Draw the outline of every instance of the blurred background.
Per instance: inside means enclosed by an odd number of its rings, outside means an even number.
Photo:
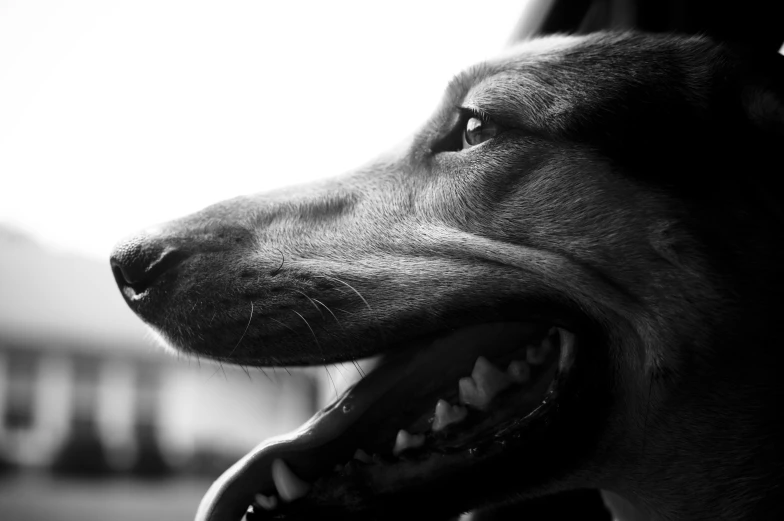
[[[354,366],[301,371],[245,371],[162,352],[124,303],[114,283],[107,258],[113,242],[145,226],[189,213],[220,199],[341,173],[366,161],[400,141],[431,113],[449,79],[459,70],[502,49],[527,3],[523,0],[472,2],[466,0],[374,2],[297,2],[164,0],[125,2],[110,0],[0,0],[0,521],[190,519],[210,482],[245,452],[267,437],[294,429],[358,375]]]

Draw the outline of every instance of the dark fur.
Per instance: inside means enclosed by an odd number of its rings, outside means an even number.
[[[367,356],[436,330],[505,318],[520,309],[567,310],[585,319],[597,342],[580,352],[582,368],[571,414],[533,450],[522,446],[448,479],[449,486],[401,494],[385,511],[406,512],[407,501],[424,501],[424,511],[451,511],[582,486],[614,490],[655,519],[784,519],[781,405],[783,390],[780,322],[782,314],[782,212],[775,181],[782,171],[782,67],[777,56],[753,58],[701,38],[606,34],[531,42],[457,77],[431,121],[398,151],[343,177],[303,187],[223,202],[124,244],[115,255],[115,266],[130,259],[156,259],[166,248],[177,253],[159,270],[146,298],[128,302],[172,347],[227,362],[251,365],[317,364]],[[478,147],[461,152],[442,151],[454,139],[457,105],[478,106],[509,130]],[[351,495],[360,509],[375,505],[359,488]]]

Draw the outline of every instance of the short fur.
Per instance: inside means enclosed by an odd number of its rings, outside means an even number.
[[[375,162],[339,178],[273,193],[228,200],[122,244],[112,258],[121,286],[131,281],[128,266],[144,261],[149,281],[147,297],[127,301],[174,348],[229,363],[270,366],[320,364],[369,356],[434,331],[506,317],[520,303],[531,308],[571,310],[591,324],[601,341],[587,349],[575,415],[536,449],[511,449],[504,457],[453,478],[448,489],[406,493],[374,510],[374,498],[356,498],[359,519],[382,518],[381,512],[405,513],[415,499],[434,511],[452,515],[466,509],[580,487],[604,488],[624,497],[649,519],[784,519],[784,434],[780,420],[783,394],[781,333],[784,220],[776,186],[782,171],[783,69],[779,56],[753,57],[704,38],[603,33],[580,37],[552,37],[525,43],[456,77],[434,116],[406,145]],[[507,130],[474,148],[458,151],[451,145],[459,121],[455,107],[474,107]],[[541,462],[529,453],[543,452]]]

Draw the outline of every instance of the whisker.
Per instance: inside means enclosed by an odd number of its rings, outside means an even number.
[[[319,348],[321,351],[321,347],[315,334],[315,333],[307,320],[301,314],[294,310],[290,310],[298,316],[303,320],[310,331],[313,337],[316,344]],[[324,361],[325,364],[326,362],[326,358],[323,354],[323,351],[322,353],[322,358]]]
[[[338,278],[324,275],[316,275],[316,277],[321,278],[325,278],[331,280],[333,280],[346,286],[354,292],[364,303],[370,312],[374,320],[377,321],[375,313],[365,298],[361,294],[361,293],[348,283]]]
[[[297,331],[292,328],[284,323],[272,317],[267,316],[266,318],[275,322],[286,328],[295,333],[297,333]]]
[[[227,376],[223,367],[222,360],[216,358],[215,360],[219,363],[219,368],[214,371],[207,380],[208,383],[219,371],[223,372],[224,378],[227,382],[228,380]]]
[[[294,291],[302,295],[307,299],[308,299],[313,306],[314,306],[321,316],[321,317],[323,321],[324,317],[323,313],[314,300],[306,294],[303,292],[295,289],[292,291]]]
[[[275,249],[281,254],[282,258],[281,264],[280,265],[275,271],[269,274],[273,276],[278,274],[283,267],[285,262],[285,256],[282,251],[278,248]]]
[[[338,320],[336,316],[328,306],[319,300],[315,299],[311,299],[313,303],[314,302],[322,306],[329,312],[341,329],[342,330],[344,329],[341,322]]]
[[[286,366],[281,364],[278,361],[278,366],[284,370],[285,371],[286,371],[289,376],[292,376],[291,372],[289,370]]]
[[[228,361],[230,361],[231,357],[244,338],[248,330],[252,320],[254,309],[253,301],[250,301],[251,309],[249,319],[243,332],[240,338],[236,344],[225,358]],[[219,369],[223,372],[224,378],[228,381],[227,375],[226,374],[221,360],[219,360]],[[211,378],[219,371],[217,370],[209,377]],[[247,370],[241,365],[240,365],[246,372],[247,374]],[[249,372],[248,377],[250,378]]]
[[[277,383],[276,380],[269,376],[263,367],[258,367],[258,370],[261,371],[268,380],[273,383]],[[274,368],[273,366],[273,370],[274,372]]]
[[[333,386],[333,388],[335,392],[335,396],[337,399],[338,395],[337,388],[334,380],[331,374],[327,365],[323,365],[325,366],[322,366],[325,370]]]
[[[366,375],[355,359],[352,359],[351,361],[354,366],[361,377],[364,378]]]
[[[314,340],[322,355],[322,361],[326,364],[326,357],[314,331],[307,320],[301,314],[294,310],[291,311],[298,316],[303,320],[313,336]],[[324,366],[325,368],[334,388],[336,397],[338,394],[336,385],[333,378],[331,374],[328,370],[326,365]]]
[[[251,308],[249,319],[247,324],[238,342],[230,352],[227,357],[228,359],[232,356],[236,349],[244,338],[250,326],[253,315],[254,308],[253,301],[250,300]]]
[[[322,306],[334,319],[341,329],[345,331],[341,321],[340,321],[330,307],[321,301],[317,299],[310,299],[314,302]],[[367,375],[363,370],[358,364],[356,360],[352,359],[351,361],[360,376],[363,378]],[[338,308],[334,308],[345,313],[352,314],[345,310]]]

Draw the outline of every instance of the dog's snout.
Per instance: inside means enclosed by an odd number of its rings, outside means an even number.
[[[115,247],[110,258],[111,267],[118,285],[126,296],[129,289],[136,294],[143,292],[165,273],[172,269],[188,257],[188,253],[177,247],[146,235],[139,235],[122,242]]]

